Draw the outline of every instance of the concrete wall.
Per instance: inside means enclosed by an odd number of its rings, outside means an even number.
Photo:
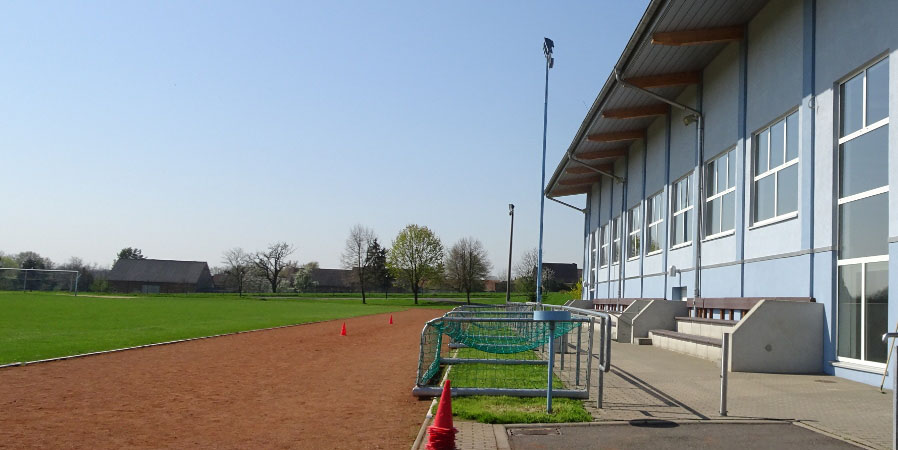
[[[823,325],[823,306],[815,303],[761,300],[736,326],[731,336],[730,359],[730,370],[740,372],[797,373],[822,373],[823,338],[820,332]]]
[[[676,330],[677,326],[675,317],[687,315],[687,307],[685,301],[652,300],[649,304],[638,313],[632,320],[631,331],[632,339],[648,337],[648,332],[652,330]]]

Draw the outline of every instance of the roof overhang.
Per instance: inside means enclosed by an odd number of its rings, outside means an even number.
[[[746,0],[737,2],[708,0],[651,0],[621,55],[589,110],[570,145],[545,188],[545,195],[551,198],[590,192],[591,184],[585,184],[587,172],[596,183],[616,160],[626,157],[634,143],[645,139],[645,131],[651,123],[659,117],[669,113],[669,105],[639,90],[645,89],[665,98],[673,100],[689,86],[701,83],[701,72],[725,46],[744,37],[745,26],[769,0]],[[617,79],[614,71],[618,71],[623,83]]]

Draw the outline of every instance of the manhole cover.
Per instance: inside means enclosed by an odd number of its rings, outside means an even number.
[[[815,382],[822,383],[824,383],[831,384],[836,382],[832,380],[816,379]]]
[[[655,419],[638,419],[629,421],[629,424],[632,426],[648,428],[675,428],[679,426],[677,423],[665,420]]]
[[[521,436],[544,435],[561,435],[561,430],[558,428],[518,428],[516,429],[509,429],[508,432],[511,436]]]

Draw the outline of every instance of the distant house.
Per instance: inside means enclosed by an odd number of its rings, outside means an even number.
[[[186,261],[143,259],[138,260],[126,259],[120,259],[115,264],[109,274],[108,279],[110,289],[119,292],[164,293],[209,292],[214,288],[213,280],[207,263],[200,261]]]
[[[352,278],[354,274],[352,270],[338,269],[317,269],[312,272],[312,280],[316,283],[315,292],[348,292],[352,290]]]
[[[549,269],[553,272],[554,276],[551,281],[554,286],[548,288],[552,290],[565,288],[569,288],[579,280],[580,272],[576,263],[543,263],[544,270]]]

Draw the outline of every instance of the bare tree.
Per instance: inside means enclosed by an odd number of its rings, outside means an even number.
[[[225,266],[224,272],[227,276],[228,280],[236,286],[240,297],[242,296],[247,278],[253,266],[253,255],[246,252],[241,248],[238,247],[228,250],[224,253],[222,262]]]
[[[392,247],[388,257],[388,267],[398,279],[406,283],[413,290],[415,304],[418,304],[418,294],[422,284],[429,279],[438,278],[442,270],[440,266],[443,258],[443,246],[439,239],[429,228],[412,224],[403,229],[392,243]]]
[[[366,303],[365,281],[366,281],[365,271],[366,267],[368,248],[375,239],[375,233],[370,229],[360,224],[357,224],[351,228],[350,233],[346,240],[345,247],[341,257],[342,264],[345,269],[354,270],[358,281],[362,296],[362,304]]]
[[[523,254],[514,269],[516,287],[527,294],[530,300],[536,300],[536,286],[538,258],[538,252],[535,247]],[[548,281],[554,279],[554,271],[549,268],[543,267],[542,276],[543,291]]]
[[[454,288],[467,293],[467,301],[470,305],[470,294],[477,286],[482,285],[482,281],[489,273],[491,265],[487,258],[487,253],[480,241],[471,237],[461,239],[452,246],[446,257],[445,264],[446,278]]]
[[[286,259],[296,250],[293,246],[285,242],[278,242],[270,244],[266,250],[257,252],[253,256],[253,265],[258,271],[270,284],[273,293],[278,292],[278,285],[281,278],[281,272],[287,267],[296,264]]]

